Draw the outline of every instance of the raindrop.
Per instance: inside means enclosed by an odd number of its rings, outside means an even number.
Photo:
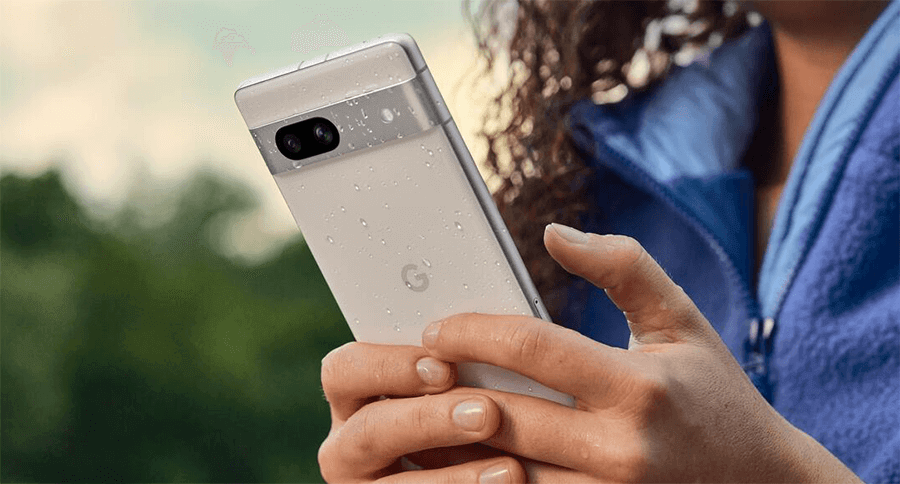
[[[405,284],[408,288],[412,288],[412,284],[410,282],[406,281]]]
[[[533,392],[533,388],[530,386],[527,388],[528,392]]]
[[[359,188],[358,184],[354,184],[354,187],[355,191],[360,191],[360,186]]]
[[[368,168],[370,172],[374,172],[374,168],[373,166],[369,166]]]
[[[408,251],[411,250],[411,246],[409,245],[407,245],[406,248]]]
[[[455,222],[455,226],[457,230],[463,230],[463,229],[462,225],[458,222]]]
[[[415,115],[415,111],[413,107],[412,106],[408,106],[408,109],[411,114]]]
[[[457,216],[460,216],[461,215],[461,211],[458,210],[453,213]]]
[[[361,108],[361,112],[363,119],[367,119],[368,117],[363,108]]]
[[[392,122],[394,118],[394,113],[392,113],[390,109],[386,108],[384,108],[381,112],[381,118],[383,123],[387,124]]]
[[[421,146],[420,144],[421,149],[424,150],[426,149],[423,143]]]
[[[292,163],[293,167],[295,168],[299,168],[302,166],[302,162],[299,160],[294,160]]]
[[[427,161],[425,162],[425,166],[430,168],[432,166],[431,162]]]
[[[380,241],[382,245],[386,245],[386,243],[384,239],[381,239]]]
[[[360,322],[361,321],[357,318],[356,318],[353,320],[354,324],[359,324]]]
[[[301,184],[300,188],[301,190],[305,189],[305,185]]]
[[[466,290],[470,289],[468,288],[470,287],[466,284],[463,284],[463,288]]]
[[[362,225],[364,227],[368,227],[368,225],[366,221],[364,219],[360,218],[359,221]]]
[[[422,315],[420,311],[416,311],[416,315],[419,317],[421,317],[421,315]]]
[[[392,315],[392,312],[390,308],[386,308],[386,311],[388,315]]]
[[[352,150],[356,148],[355,147],[353,143],[348,143],[348,148]],[[349,128],[352,130],[352,127]]]
[[[389,209],[390,208],[388,203],[385,203],[384,206],[385,209]]]
[[[331,244],[335,243],[334,242],[334,240],[330,235],[326,237],[327,241]]]
[[[429,156],[433,156],[434,154],[432,150],[427,150],[427,152]]]
[[[425,266],[430,268],[432,266],[431,262],[427,259],[424,259],[423,257],[422,262]]]
[[[340,209],[341,212],[346,212],[346,210],[344,206],[341,206]]]
[[[394,326],[393,325],[395,331],[400,332],[401,330],[400,324],[399,323],[395,323]]]

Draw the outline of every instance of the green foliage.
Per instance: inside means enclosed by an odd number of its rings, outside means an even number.
[[[112,221],[93,221],[64,188],[56,172],[30,180],[7,175],[0,180],[0,317],[2,332],[2,481],[78,481],[201,482],[320,481],[315,454],[329,427],[328,409],[319,384],[319,361],[331,349],[352,338],[304,242],[296,242],[265,263],[249,266],[220,255],[215,248],[226,225],[251,207],[250,197],[241,189],[209,175],[199,175],[179,193],[163,196],[174,209],[165,220],[144,221],[138,209],[151,201],[136,199]]]

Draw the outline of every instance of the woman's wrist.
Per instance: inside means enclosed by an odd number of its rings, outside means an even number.
[[[848,467],[817,441],[807,434],[794,426],[779,415],[784,438],[779,439],[780,444],[775,446],[777,452],[783,456],[783,466],[778,466],[786,472],[778,479],[782,482],[803,483],[862,483],[861,479],[852,472]]]

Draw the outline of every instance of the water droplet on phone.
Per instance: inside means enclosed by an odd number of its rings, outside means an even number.
[[[360,186],[359,188],[358,184],[354,184],[353,186],[354,186],[355,191],[360,191]]]
[[[341,206],[340,209],[341,212],[346,212],[346,210],[344,206]]]
[[[382,245],[386,245],[386,243],[384,239],[381,239],[380,241]]]
[[[330,235],[326,237],[327,241],[331,244],[335,243],[334,242],[334,240]]]
[[[360,218],[359,221],[362,225],[364,227],[368,227],[368,225],[366,221],[364,219]]]
[[[432,166],[430,162],[428,161],[424,162],[425,166],[430,168]]]
[[[421,311],[416,311],[416,316],[421,317],[422,313],[421,315]]]
[[[399,323],[399,322],[394,324],[394,330],[398,332],[402,331],[401,330],[401,327]]]
[[[434,154],[432,150],[427,150],[427,153],[429,156],[433,156]]]
[[[354,324],[357,324],[357,326],[360,322],[361,321],[357,318],[356,318],[353,320]]]
[[[361,108],[361,112],[363,119],[367,119],[368,117],[363,108]]]
[[[462,225],[458,222],[455,222],[455,226],[457,230],[463,230],[463,229]]]
[[[528,392],[533,392],[533,388],[530,386],[527,388]]]
[[[408,106],[408,109],[410,113],[411,114],[415,115],[415,111],[413,107],[412,106]]]
[[[302,162],[299,160],[294,160],[293,159],[292,164],[294,168],[299,168],[302,166]]]
[[[389,209],[390,208],[388,203],[386,203],[382,206],[386,209]]]
[[[422,262],[425,266],[430,268],[432,266],[431,262],[427,259],[423,258],[422,261]],[[422,237],[423,239],[425,238],[423,237]]]
[[[424,150],[426,149],[423,143],[422,145],[421,143],[420,147],[423,151]]]
[[[387,124],[392,122],[394,118],[394,113],[392,113],[390,109],[386,108],[384,108],[381,112],[381,118],[383,123]]]
[[[369,166],[368,168],[370,172],[374,172],[374,168],[373,166]]]
[[[392,312],[390,308],[386,308],[386,311],[388,315],[392,315]]]
[[[470,287],[466,284],[463,284],[463,288],[466,290],[470,289],[468,288]]]

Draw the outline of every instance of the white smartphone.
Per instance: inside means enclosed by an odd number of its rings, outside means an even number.
[[[552,323],[463,140],[412,37],[393,33],[246,81],[237,88],[234,99],[256,143],[357,341],[385,344],[421,345],[421,332],[431,322],[459,312],[533,315]],[[565,405],[574,406],[573,398],[511,371],[480,363],[459,363],[459,384],[541,397]]]

